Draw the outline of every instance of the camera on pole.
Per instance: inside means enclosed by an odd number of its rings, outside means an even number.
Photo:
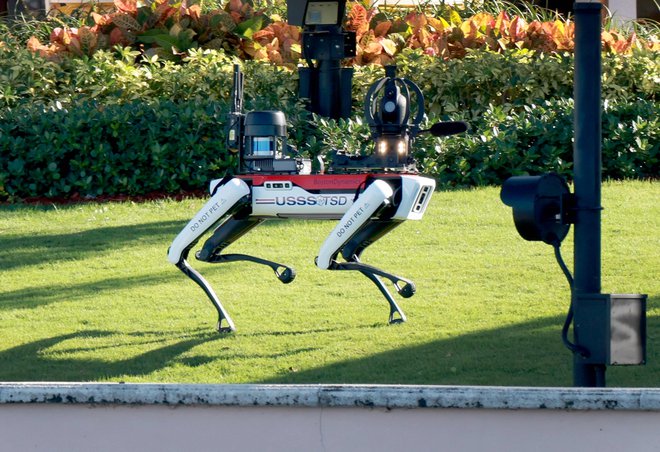
[[[351,94],[353,69],[341,67],[341,60],[356,56],[356,36],[354,32],[344,30],[342,26],[346,7],[346,0],[329,1],[287,0],[288,24],[302,27],[302,55],[308,66],[299,68],[299,97],[308,100],[310,111],[332,119],[347,118],[351,115]]]
[[[534,176],[517,176],[507,179],[502,186],[501,198],[504,203],[512,208],[514,221],[517,230],[524,239],[531,241],[542,241],[548,244],[561,243],[568,233],[571,221],[570,216],[570,206],[573,199],[565,180],[555,173],[549,173],[544,175]]]

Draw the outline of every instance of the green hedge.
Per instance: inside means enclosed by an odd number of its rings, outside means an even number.
[[[429,111],[432,115],[459,117],[466,120],[478,120],[491,105],[500,105],[522,111],[529,105],[552,99],[567,99],[573,96],[573,54],[546,54],[525,50],[516,50],[502,54],[490,52],[472,51],[465,58],[443,61],[417,53],[408,52],[400,64],[405,74],[419,85],[425,96]],[[630,55],[620,55],[604,54],[602,62],[602,97],[619,102],[634,102],[638,99],[660,102],[660,52],[640,52]],[[378,75],[370,72],[372,81]]]
[[[205,188],[209,180],[218,177],[233,166],[232,157],[224,149],[224,133],[222,125],[226,105],[215,101],[174,103],[170,101],[134,102],[105,106],[86,104],[75,110],[27,108],[12,116],[12,122],[0,121],[0,147],[6,150],[0,159],[0,195],[18,198],[37,196],[60,197],[77,193],[82,196],[125,194],[142,194],[154,191],[174,193]],[[573,104],[571,100],[559,100],[528,106],[522,112],[506,111],[501,107],[490,106],[479,121],[466,135],[444,139],[441,143],[429,137],[420,139],[418,156],[421,170],[436,177],[441,188],[499,184],[510,175],[554,171],[572,178]],[[640,99],[634,104],[608,102],[603,113],[603,176],[607,178],[657,178],[660,174],[660,104]],[[340,144],[349,128],[352,136],[361,136],[367,144],[368,127],[356,121],[343,121],[339,124],[326,120],[318,123],[315,132],[330,143]]]
[[[209,179],[220,176],[234,163],[224,150],[223,126],[235,59],[214,51],[192,52],[183,64],[156,61],[136,62],[134,50],[120,48],[117,53],[97,52],[92,58],[67,60],[59,64],[47,62],[20,49],[4,48],[0,52],[0,198],[18,199],[26,197],[116,194],[141,194],[153,191],[176,192],[205,188]],[[511,51],[504,54],[471,51],[464,59],[446,61],[407,51],[397,61],[401,74],[417,82],[424,91],[430,123],[440,119],[464,119],[471,125],[468,135],[438,140],[428,136],[419,139],[417,156],[422,170],[436,177],[444,188],[499,183],[511,174],[534,173],[553,170],[570,176],[572,156],[572,106],[573,60],[571,55],[541,55],[526,51]],[[603,55],[604,140],[603,157],[605,177],[658,177],[658,103],[660,99],[660,53],[641,52],[630,55]],[[384,74],[381,67],[357,67],[354,78],[354,117],[348,121],[311,120],[297,97],[297,73],[264,62],[240,62],[246,75],[246,109],[283,109],[290,123],[290,141],[309,156],[331,148],[368,149],[368,129],[360,120],[366,87]]]
[[[96,103],[84,103],[73,109],[43,108],[33,107],[14,111],[10,118],[4,117],[0,123],[0,146],[4,151],[0,160],[0,193],[13,198],[39,196],[54,197],[69,196],[75,193],[84,196],[127,194],[142,194],[154,191],[176,192],[200,189],[232,165],[232,158],[224,151],[224,135],[220,123],[223,119],[226,108],[224,104],[212,101],[200,101],[176,103],[166,100],[149,102],[133,101],[122,104],[103,105]]]
[[[65,59],[60,63],[50,62],[23,49],[0,47],[0,108],[11,109],[26,105],[50,106],[57,102],[67,107],[90,101],[115,104],[141,100],[168,99],[178,102],[199,99],[226,101],[232,84],[233,64],[240,63],[246,76],[247,108],[270,108],[296,102],[297,75],[290,70],[267,63],[251,61],[243,62],[220,51],[206,50],[191,50],[183,65],[161,60],[135,61],[139,53],[129,48],[118,49],[115,53],[100,51],[90,58]]]
[[[26,104],[48,105],[57,100],[64,106],[90,100],[117,103],[140,99],[166,98],[177,101],[199,98],[210,99],[226,99],[231,83],[232,67],[237,61],[243,65],[246,76],[246,92],[256,103],[248,107],[270,108],[296,102],[297,73],[263,62],[242,62],[216,51],[192,51],[182,64],[159,61],[135,62],[138,52],[125,48],[114,53],[97,51],[92,58],[68,59],[59,64],[47,61],[24,49],[0,47],[0,108],[13,108]],[[445,61],[413,51],[404,51],[397,61],[401,74],[410,78],[420,85],[425,95],[430,113],[437,115],[458,115],[467,119],[476,118],[490,105],[508,104],[519,107],[543,100],[572,97],[573,71],[573,58],[571,54],[545,54],[519,49],[502,54],[482,51],[471,51],[465,58]],[[660,52],[637,52],[631,55],[603,54],[603,98],[627,102],[642,99],[660,101]],[[356,114],[361,114],[361,102],[369,84],[384,75],[381,66],[356,67],[353,95]]]
[[[462,187],[499,184],[511,175],[536,174],[553,171],[572,179],[573,164],[573,118],[574,108],[572,99],[560,99],[527,106],[521,112],[507,111],[501,107],[489,107],[479,123],[479,128],[464,136],[447,139],[436,154],[427,153],[422,160],[423,170],[438,177],[441,187]],[[602,169],[604,178],[621,179],[630,178],[641,179],[660,177],[660,103],[637,99],[635,103],[607,102],[602,115]]]

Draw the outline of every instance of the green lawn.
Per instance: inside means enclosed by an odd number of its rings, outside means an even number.
[[[321,271],[314,266],[314,258],[334,222],[291,221],[267,222],[230,247],[228,251],[254,254],[293,265],[299,274],[293,284],[282,285],[268,268],[244,262],[216,265],[192,262],[216,288],[239,329],[232,335],[215,333],[216,314],[203,292],[165,259],[170,241],[204,202],[200,200],[94,204],[40,207],[0,206],[0,381],[18,380],[237,383],[368,383],[568,386],[572,385],[572,358],[561,344],[560,331],[569,302],[569,289],[548,245],[523,241],[516,233],[509,208],[501,204],[497,187],[457,192],[437,192],[423,221],[406,223],[363,253],[365,261],[414,280],[418,288],[415,296],[400,302],[409,319],[405,324],[387,326],[388,306],[374,285],[358,273]],[[648,365],[608,369],[609,386],[659,386],[660,370],[660,183],[628,182],[603,185],[603,292],[648,293]],[[572,269],[572,237],[571,233],[563,245],[564,258]]]

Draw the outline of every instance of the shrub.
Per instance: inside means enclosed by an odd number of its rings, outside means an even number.
[[[461,60],[440,61],[419,53],[405,52],[399,66],[405,75],[418,83],[425,96],[428,110],[434,116],[471,120],[477,120],[490,105],[499,105],[520,110],[527,105],[536,104],[547,99],[564,99],[573,97],[574,60],[572,54],[538,54],[524,49],[499,53],[476,51],[470,52]],[[633,102],[639,98],[651,101],[660,101],[660,52],[640,52],[633,55],[605,54],[602,61],[602,97],[620,102]],[[380,76],[378,71],[368,71],[371,80]]]
[[[44,103],[58,98],[61,94],[61,83],[68,78],[66,71],[58,64],[46,61],[42,58],[16,46],[4,45],[0,41],[0,108],[12,107],[21,103],[32,102]]]
[[[192,51],[183,64],[157,60],[136,64],[134,51],[124,47],[121,59],[107,52],[99,52],[90,58],[38,65],[38,56],[17,52],[27,63],[0,59],[0,65],[15,65],[20,76],[7,86],[17,86],[13,100],[3,99],[11,108],[0,114],[0,182],[5,197],[91,195],[123,193],[142,194],[153,190],[173,192],[204,188],[209,178],[220,176],[233,163],[224,150],[223,128],[234,59],[216,51]],[[444,61],[408,50],[399,57],[401,74],[419,83],[426,97],[429,122],[444,119],[464,119],[470,123],[470,135],[445,139],[441,144],[430,136],[420,137],[417,147],[420,169],[436,177],[444,187],[495,184],[512,174],[553,170],[568,175],[572,158],[572,58],[569,54],[537,56],[524,50],[501,53],[471,52],[462,60]],[[633,55],[609,55],[604,58],[603,90],[606,107],[603,119],[605,177],[657,177],[657,107],[660,58],[658,53],[645,52]],[[370,66],[356,68],[354,88],[354,117],[347,121],[311,119],[296,96],[296,72],[268,63],[250,61],[241,63],[246,76],[245,109],[278,109],[287,113],[291,143],[311,157],[333,148],[345,148],[357,152],[369,152],[369,128],[360,121],[366,86],[384,75],[381,68]]]
[[[200,189],[234,163],[224,148],[224,133],[221,124],[226,107],[222,102],[198,100],[178,103],[166,100],[145,102],[135,101],[119,104],[84,103],[74,109],[33,107],[22,107],[0,117],[0,147],[4,150],[0,159],[0,193],[9,198],[38,196],[55,197],[76,195],[87,196],[122,194],[142,194],[154,191],[176,192]]]
[[[173,193],[204,188],[209,178],[221,176],[234,162],[224,149],[223,126],[234,64],[239,61],[246,76],[245,109],[276,109],[284,111],[289,121],[289,141],[303,153],[313,157],[335,147],[357,152],[370,152],[368,127],[361,122],[362,102],[368,86],[383,75],[382,67],[373,65],[355,66],[353,93],[353,117],[349,120],[333,121],[310,117],[297,97],[297,73],[287,66],[264,61],[242,60],[224,51],[191,47],[177,55],[176,62],[126,45],[53,63],[15,44],[22,41],[0,26],[0,122],[0,198],[114,194],[143,194],[153,190]],[[417,155],[422,170],[436,177],[443,187],[460,187],[483,184],[497,184],[510,175],[553,170],[563,174],[570,173],[572,157],[572,117],[573,55],[569,52],[538,52],[526,49],[466,50],[461,59],[442,59],[419,50],[404,49],[392,56],[399,68],[399,74],[418,83],[424,92],[429,123],[442,119],[467,120],[472,132],[440,141],[427,135],[418,138]],[[628,53],[605,53],[603,59],[603,137],[604,177],[659,177],[657,122],[660,84],[660,52],[638,50]],[[365,32],[392,18],[373,16]]]
[[[483,119],[465,136],[447,138],[436,153],[428,152],[422,162],[422,169],[438,178],[441,187],[463,187],[499,184],[511,175],[536,174],[553,171],[563,175],[570,179],[572,175],[573,147],[573,99],[547,100],[537,105],[528,105],[521,111],[507,110],[500,106],[489,106],[484,113]],[[606,101],[602,117],[602,161],[603,177],[616,179],[631,178],[657,178],[660,174],[660,107],[657,102],[639,100],[633,103]]]
[[[59,79],[41,92],[40,85],[33,81],[44,78],[36,64],[30,79],[25,71],[21,87],[23,96],[5,100],[8,108],[0,113],[0,197],[18,198],[39,196],[56,197],[73,195],[88,196],[123,194],[143,194],[154,190],[172,193],[203,188],[211,178],[220,176],[235,163],[224,147],[224,125],[235,60],[217,51],[193,51],[183,66],[160,60],[137,65],[134,51],[126,48],[121,50],[126,57],[117,59],[107,52],[99,52],[89,59],[72,60],[65,64],[46,63],[46,68],[58,68]],[[295,126],[293,142],[305,140],[312,128],[306,121],[308,115],[296,96],[297,84],[290,70],[256,62],[242,63],[246,78],[245,109],[281,109]],[[31,63],[34,55],[22,54]],[[22,68],[27,65],[13,62]]]
[[[99,49],[110,49],[115,45],[132,46],[149,57],[155,55],[167,59],[180,59],[191,49],[204,48],[223,49],[245,59],[267,59],[274,63],[295,66],[301,57],[301,29],[287,24],[274,14],[271,19],[264,11],[254,9],[250,1],[229,0],[222,9],[206,12],[198,5],[187,6],[186,2],[170,4],[168,0],[157,0],[144,4],[131,0],[114,0],[116,11],[104,15],[92,13],[89,23],[82,23],[77,27],[55,27],[45,45],[36,36],[27,43],[30,49],[48,58],[60,60],[64,57],[90,56]],[[461,58],[471,49],[498,51],[524,48],[542,52],[560,52],[573,50],[574,24],[571,20],[527,20],[519,15],[510,16],[505,10],[495,14],[480,12],[464,20],[456,10],[447,9],[447,18],[424,11],[409,12],[404,9],[380,11],[373,7],[367,8],[360,3],[350,3],[347,9],[346,28],[356,33],[357,53],[354,63],[360,65],[375,63],[380,64],[390,63],[403,49],[417,49],[442,59]],[[623,33],[611,27],[603,35],[602,41],[605,51],[616,53],[629,53],[636,49],[649,49],[660,50],[660,43],[657,39],[643,40],[634,33]]]
[[[423,79],[418,81],[424,93],[431,113],[437,116],[445,116],[472,121],[478,119],[490,105],[501,105],[519,109],[527,105],[551,98],[566,98],[572,96],[573,79],[573,57],[568,54],[538,54],[525,50],[503,52],[502,54],[490,52],[469,52],[464,59],[438,62],[422,57],[407,71],[412,75],[424,73]]]

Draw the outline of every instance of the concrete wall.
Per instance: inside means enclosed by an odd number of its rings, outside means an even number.
[[[660,451],[660,389],[497,388],[493,387],[381,386],[175,385],[7,383],[0,385],[0,451],[197,451],[436,451],[555,451],[559,450],[640,451]]]
[[[623,22],[636,19],[637,17],[637,0],[608,0],[607,5],[610,12],[615,21],[621,21]]]

